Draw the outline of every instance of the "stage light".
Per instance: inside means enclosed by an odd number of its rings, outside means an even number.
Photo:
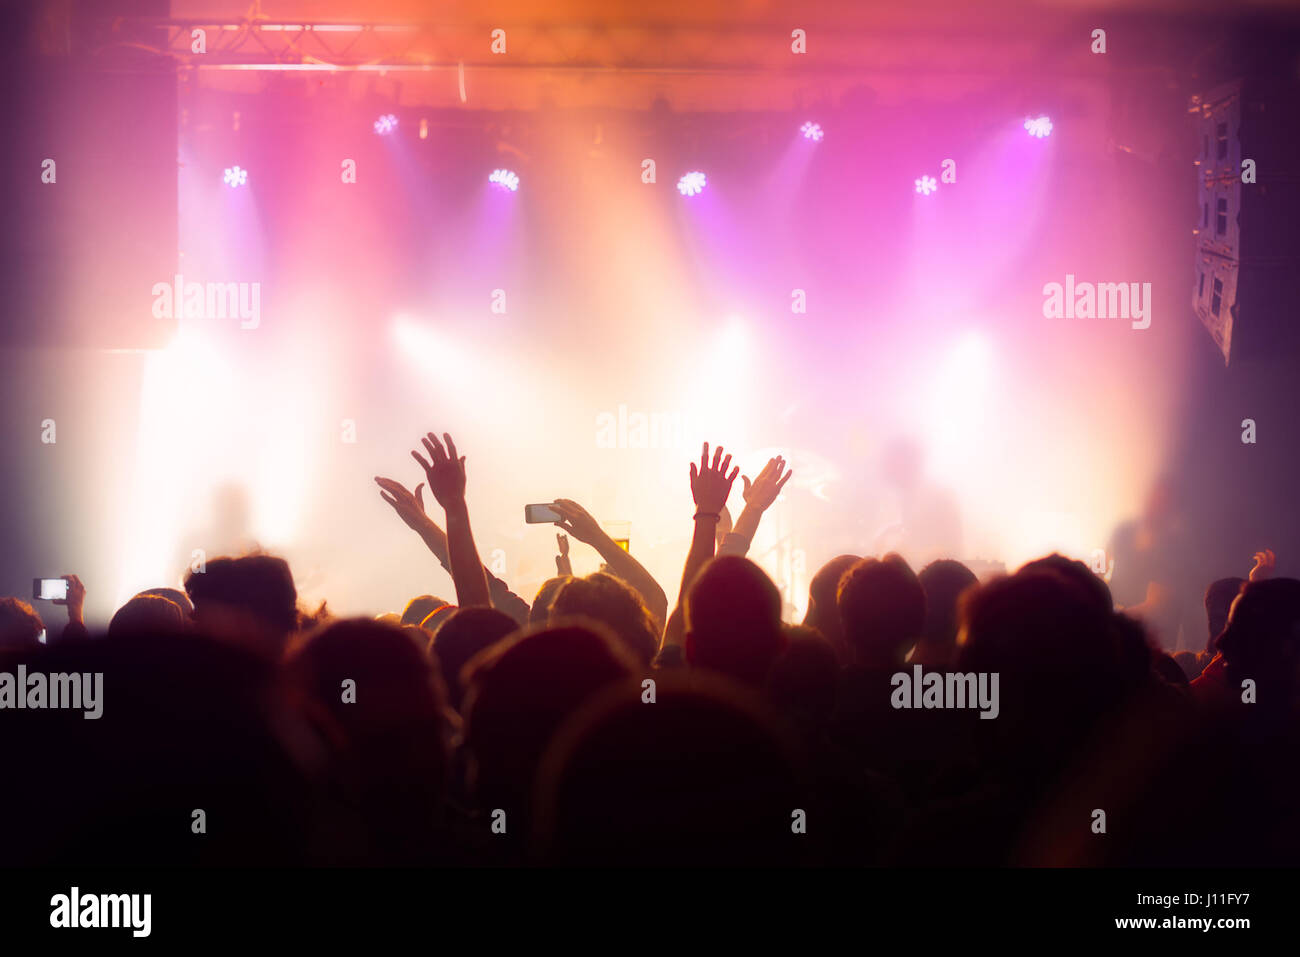
[[[517,174],[507,169],[494,169],[488,178],[489,182],[509,190],[513,192],[518,190],[520,180]]]
[[[988,441],[989,421],[996,421],[997,386],[999,381],[993,345],[982,332],[971,331],[947,343],[936,343],[934,372],[923,394],[921,431],[927,436],[931,463],[942,474],[959,475],[971,468],[971,461],[978,461],[981,445]]]
[[[698,171],[692,171],[682,175],[677,184],[677,188],[683,196],[694,196],[699,194],[707,184],[705,174]]]
[[[818,123],[808,121],[803,124],[801,128],[801,132],[804,138],[816,142],[820,142],[824,136],[824,132]]]
[[[923,195],[928,195],[937,189],[937,182],[934,177],[925,175],[915,180],[915,191]]]
[[[225,184],[233,188],[245,185],[247,181],[247,171],[237,166],[226,168],[224,172],[224,180]]]
[[[390,328],[399,353],[424,373],[436,375],[443,386],[450,389],[471,387],[487,373],[481,361],[445,330],[427,321],[419,321],[407,315],[398,315]]]
[[[993,360],[993,350],[986,338],[980,333],[970,332],[954,343],[948,354],[945,378],[951,385],[956,395],[969,397],[983,393],[989,385]]]
[[[699,438],[712,434],[736,436],[737,445],[743,445],[747,430],[748,412],[754,400],[754,382],[750,371],[754,365],[754,354],[758,344],[746,319],[738,313],[729,313],[713,324],[707,335],[698,341],[689,368],[689,384],[683,384],[678,390],[686,407],[699,412],[692,415],[691,430],[702,433]]]
[[[380,116],[374,123],[374,131],[380,135],[387,135],[393,132],[398,126],[398,118],[391,113]]]
[[[1047,116],[1043,115],[1035,118],[1027,118],[1024,123],[1024,128],[1033,136],[1040,139],[1048,136],[1052,133],[1053,126],[1051,121]]]
[[[732,314],[727,317],[718,338],[719,356],[721,361],[735,361],[749,348],[749,335],[748,328],[744,319],[738,315]]]
[[[423,140],[428,138],[428,122],[427,118],[423,118],[420,120],[419,131],[419,138]]]

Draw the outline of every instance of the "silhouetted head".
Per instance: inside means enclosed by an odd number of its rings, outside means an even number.
[[[860,560],[859,556],[844,554],[831,559],[814,574],[809,586],[809,602],[803,623],[817,629],[831,642],[833,647],[840,647],[843,642],[843,630],[837,603],[839,584],[845,573]]]
[[[659,629],[640,595],[623,581],[606,572],[597,572],[582,578],[571,578],[560,587],[551,606],[548,621],[578,616],[589,618],[607,626],[639,662],[648,665],[659,649]]]
[[[803,625],[787,625],[783,628],[786,638],[785,648],[775,659],[767,677],[767,698],[778,713],[808,719],[827,719],[834,709],[836,680],[839,668],[835,651],[825,637],[817,630]]]
[[[203,572],[190,571],[185,581],[185,589],[194,606],[195,625],[202,632],[278,657],[298,623],[297,593],[289,567],[284,559],[268,555],[251,555],[237,558],[218,558],[208,562]]]
[[[1000,715],[984,733],[1001,742],[1003,755],[1011,761],[1050,764],[1062,759],[1099,717],[1113,707],[1128,687],[1112,615],[1099,606],[1095,592],[1071,577],[1046,569],[1019,572],[967,591],[960,602],[959,671],[999,675]]]
[[[960,595],[968,588],[978,583],[974,573],[958,560],[940,559],[930,563],[923,568],[917,577],[925,596],[926,608],[922,638],[923,642],[938,650],[955,648],[958,625],[957,607]]]
[[[432,595],[427,594],[411,598],[400,617],[400,624],[420,626],[425,619],[440,608],[449,605],[447,601]]]
[[[1118,648],[1110,617],[1097,603],[1095,594],[1076,580],[1050,570],[1021,570],[1013,576],[1000,578],[966,594],[960,604],[962,628],[960,647],[962,665],[1026,676],[1041,675],[1033,684],[1050,697],[1052,683],[1073,686],[1091,681],[1098,675],[1115,673],[1119,665]]]
[[[491,646],[471,660],[464,670],[465,741],[470,755],[469,784],[481,807],[506,809],[510,817],[527,817],[537,761],[555,729],[601,687],[636,674],[642,666],[604,624],[592,621],[568,620],[525,631]]]
[[[1231,607],[1228,625],[1218,639],[1217,645],[1235,674],[1259,680],[1280,679],[1294,685],[1300,676],[1297,670],[1300,665],[1300,581],[1288,577],[1247,583]]]
[[[1054,553],[1029,562],[1018,570],[1023,572],[1044,571],[1053,571],[1076,582],[1090,594],[1098,607],[1107,612],[1114,611],[1114,603],[1108,584],[1082,561],[1069,558],[1058,553]]]
[[[367,619],[356,618],[335,621],[301,639],[287,659],[288,669],[295,679],[329,715],[350,741],[357,743],[392,734],[404,734],[416,728],[441,729],[446,704],[439,672],[407,629]],[[436,751],[439,746],[439,735],[434,735],[427,744]]]
[[[116,612],[109,623],[107,634],[108,639],[119,639],[123,637],[160,636],[183,634],[188,626],[188,619],[182,609],[171,600],[154,595],[137,595],[131,599]]]
[[[187,620],[193,617],[193,605],[188,596],[181,589],[170,587],[159,587],[144,590],[138,593],[137,597],[144,596],[154,596],[164,598],[171,601],[181,608]]]
[[[28,648],[38,646],[40,637],[45,630],[41,617],[30,604],[17,598],[3,597],[0,601],[0,650]]]
[[[12,822],[5,840],[5,862],[82,867],[300,866],[305,862],[309,825],[317,806],[303,774],[320,742],[282,691],[277,666],[262,655],[199,636],[161,640],[127,638],[55,643],[22,652],[28,672],[54,674],[102,673],[101,720],[84,720],[80,709],[5,711],[0,718],[0,752],[42,785],[7,789],[3,802],[6,819]],[[190,808],[204,807],[214,837],[217,818],[224,822],[218,841],[202,841],[189,832]],[[184,825],[177,831],[176,809],[184,806]],[[85,786],[94,780],[92,801]]]
[[[435,843],[430,837],[448,783],[453,724],[436,664],[423,650],[421,632],[414,626],[395,626],[366,619],[337,620],[305,637],[288,655],[287,670],[332,747],[329,782],[343,795],[341,815],[351,841],[361,840],[359,847],[340,848],[339,854],[360,853],[367,862],[402,862],[430,852]]]
[[[448,604],[439,607],[419,623],[419,627],[429,636],[428,647],[431,649],[438,630],[459,608],[455,605]]]
[[[1164,654],[1152,640],[1147,628],[1141,618],[1121,612],[1112,614],[1110,619],[1116,639],[1121,673],[1129,687],[1135,688],[1148,682],[1153,674],[1158,674],[1158,658]]]
[[[685,604],[686,658],[691,665],[712,669],[751,685],[761,685],[771,665],[784,646],[781,617],[781,597],[779,591],[762,569],[747,559],[736,556],[722,556],[709,561],[692,585]]]
[[[1238,577],[1229,577],[1216,580],[1207,587],[1204,598],[1204,605],[1207,618],[1208,632],[1206,651],[1215,651],[1214,641],[1227,626],[1230,610],[1233,602],[1241,592],[1242,586],[1246,585],[1246,579]]]
[[[608,686],[563,726],[546,752],[538,777],[538,816],[534,849],[542,863],[599,866],[634,861],[643,866],[771,865],[796,863],[807,841],[796,832],[797,815],[808,807],[794,747],[752,693],[719,675],[689,670],[658,676],[655,704],[643,704],[641,684],[635,679]]]
[[[846,642],[854,651],[858,661],[865,664],[889,666],[901,664],[907,652],[921,636],[925,618],[925,595],[916,576],[901,556],[891,553],[882,559],[864,558],[853,565],[840,581],[837,602]]]
[[[518,629],[516,622],[508,615],[496,609],[485,607],[458,608],[441,623],[433,637],[432,650],[438,661],[446,683],[451,705],[459,711],[464,695],[464,688],[461,682],[462,672],[466,664],[478,654]]]
[[[551,606],[561,587],[571,580],[571,576],[556,576],[545,581],[538,590],[531,606],[529,614],[529,624],[545,624],[548,619]]]

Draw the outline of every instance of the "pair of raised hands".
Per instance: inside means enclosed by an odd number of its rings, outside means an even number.
[[[418,531],[427,524],[428,520],[423,501],[423,489],[426,483],[438,504],[446,511],[464,508],[466,483],[465,456],[459,456],[454,442],[448,433],[444,433],[442,442],[430,431],[421,441],[428,456],[428,460],[417,450],[412,450],[411,455],[425,472],[426,482],[418,483],[413,493],[393,479],[376,476],[375,480],[381,489],[381,496],[408,526]]]
[[[412,494],[396,481],[376,476],[375,480],[381,489],[380,495],[398,514],[408,526],[417,531],[435,556],[449,568],[457,596],[457,604],[463,607],[491,606],[491,597],[487,574],[478,555],[465,499],[466,483],[465,457],[460,455],[450,434],[444,433],[441,441],[430,431],[421,441],[428,458],[415,449],[410,454],[425,472],[425,479]],[[425,514],[422,493],[425,483],[446,513],[446,530],[441,529]]]
[[[437,502],[447,511],[464,508],[466,481],[465,457],[460,455],[451,436],[445,432],[441,441],[430,431],[421,441],[427,458],[417,450],[412,450],[411,455],[424,471],[426,482],[420,482],[412,492],[395,479],[376,476],[375,481],[380,487],[381,498],[390,505],[407,526],[418,532],[426,529],[430,523],[423,500],[423,491],[426,483]],[[576,502],[560,498],[552,506],[563,518],[554,524],[584,543],[597,544],[604,534],[595,518]],[[557,534],[557,568],[568,564],[568,538],[563,534]]]
[[[709,444],[705,442],[698,467],[693,461],[690,467],[690,480],[692,493],[698,512],[718,515],[728,500],[734,481],[739,473],[739,467],[733,467],[728,474],[732,456],[719,445],[714,451],[711,465],[709,459]],[[770,459],[754,481],[742,476],[745,505],[765,510],[775,502],[784,486],[792,476],[792,471],[786,471],[786,460],[779,455]]]

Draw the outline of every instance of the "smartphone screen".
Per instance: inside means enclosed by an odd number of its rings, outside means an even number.
[[[34,585],[33,594],[34,598],[46,600],[67,600],[67,594],[68,582],[62,578],[47,578],[43,579],[34,579]]]
[[[549,505],[543,504],[527,504],[525,508],[525,522],[530,524],[545,523],[552,523],[560,520],[561,516]]]

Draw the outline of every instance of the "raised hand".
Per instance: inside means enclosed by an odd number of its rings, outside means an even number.
[[[786,462],[783,457],[778,456],[771,458],[752,484],[748,477],[742,476],[743,486],[743,497],[746,504],[765,510],[773,504],[786,483],[792,476],[792,470],[784,473]]]
[[[53,603],[67,606],[69,622],[83,623],[83,611],[87,590],[77,575],[70,574],[62,576],[68,583],[67,595],[66,599],[56,599]]]
[[[411,455],[424,470],[429,489],[446,514],[446,529],[445,536],[450,570],[457,595],[457,603],[462,607],[490,606],[491,600],[486,576],[473,537],[465,498],[466,484],[465,458],[460,456],[450,434],[444,433],[441,441],[430,431],[422,441],[428,460],[417,450],[412,450]],[[433,530],[430,528],[430,538],[425,540],[432,547]],[[408,502],[403,505],[411,515]]]
[[[413,493],[393,479],[377,476],[373,479],[381,488],[380,497],[390,505],[406,525],[417,532],[423,531],[430,520],[425,511],[422,495],[424,483],[419,483]]]
[[[563,576],[572,576],[572,568],[569,556],[569,544],[568,537],[562,533],[556,534],[558,553],[555,558],[556,564],[557,574]]]
[[[728,499],[733,483],[739,472],[739,467],[734,467],[728,475],[727,470],[731,462],[731,455],[724,455],[724,449],[720,446],[715,449],[712,464],[709,463],[709,446],[707,442],[703,444],[701,459],[698,468],[694,462],[690,466],[690,476],[692,493],[698,512],[718,515]]]
[[[682,644],[685,637],[684,602],[692,584],[705,564],[715,556],[716,533],[719,516],[727,501],[740,468],[735,467],[728,473],[732,456],[724,455],[723,447],[717,447],[710,465],[708,443],[704,443],[699,464],[692,463],[690,467],[691,488],[697,511],[694,520],[694,531],[684,567],[678,594],[678,603],[667,622],[664,635],[664,647]]]
[[[603,558],[609,570],[639,593],[656,620],[662,622],[667,615],[667,598],[662,589],[652,576],[631,554],[620,547],[589,512],[575,501],[561,498],[554,501],[551,506],[562,518],[554,524],[578,540],[593,547]],[[557,535],[560,552],[556,560],[558,573],[571,576],[572,571],[568,555],[568,542],[564,535]]]
[[[1254,582],[1265,580],[1271,577],[1276,565],[1275,552],[1267,549],[1256,553],[1253,557],[1255,563],[1249,573],[1248,580]]]
[[[744,477],[743,496],[745,504],[731,531],[722,542],[719,550],[720,554],[744,556],[748,551],[758,530],[763,514],[776,500],[793,473],[786,470],[786,460],[781,456],[773,456],[752,483],[748,477]]]
[[[412,450],[411,455],[424,470],[429,489],[440,505],[447,511],[464,510],[466,482],[465,457],[458,456],[456,447],[449,434],[443,433],[443,439],[447,445],[444,451],[443,443],[430,431],[421,442],[430,457],[428,461],[416,450]]]
[[[556,499],[551,506],[561,517],[560,521],[555,522],[555,525],[585,544],[597,546],[606,535],[595,518],[575,501],[566,499]]]

